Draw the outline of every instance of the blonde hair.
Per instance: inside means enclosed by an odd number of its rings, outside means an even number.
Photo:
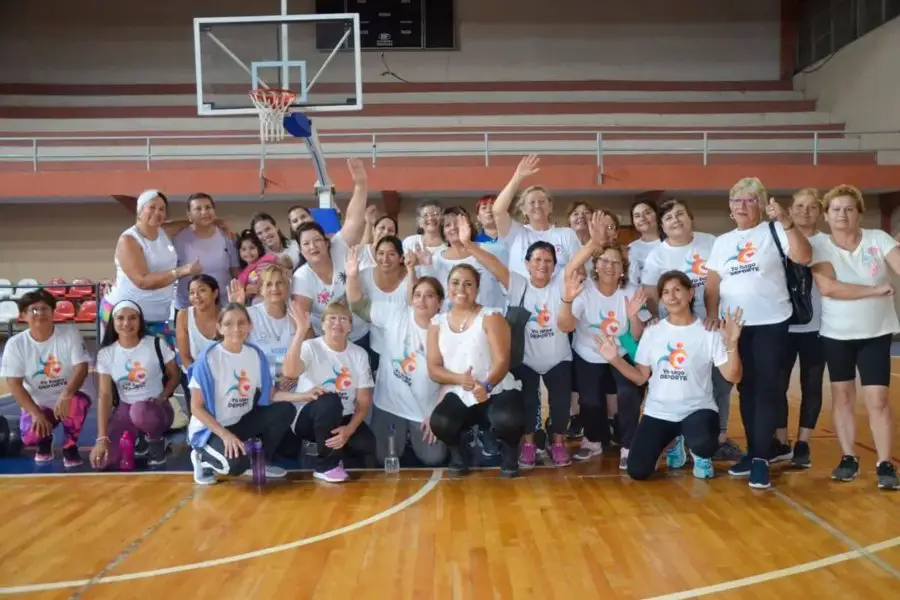
[[[286,271],[283,267],[277,264],[267,264],[259,274],[261,284],[264,285],[270,281],[273,277],[278,276],[287,284],[289,281]]]
[[[863,195],[860,189],[855,186],[848,184],[840,184],[827,192],[823,198],[825,209],[828,210],[831,201],[836,198],[846,196],[853,198],[855,202],[858,212],[863,213],[865,210],[865,204]]]
[[[523,222],[528,223],[528,219],[525,213],[524,207],[526,199],[531,193],[536,192],[543,193],[551,205],[553,205],[554,200],[550,192],[542,186],[538,185],[531,185],[521,192],[517,201],[516,200],[515,209],[521,217]]]
[[[331,302],[323,309],[322,316],[323,320],[330,316],[337,315],[344,316],[352,320],[352,314],[348,306],[341,302]]]
[[[595,281],[599,280],[599,275],[597,271],[597,266],[603,254],[610,250],[613,250],[619,253],[622,261],[622,266],[623,272],[619,282],[619,287],[624,288],[628,282],[628,276],[630,265],[627,248],[619,243],[611,243],[605,244],[592,254],[591,257],[593,264],[593,268],[591,274],[591,278]]]
[[[820,207],[824,205],[823,200],[817,189],[810,187],[806,187],[808,188],[803,188],[795,192],[792,197],[795,201],[801,197],[808,196],[813,198],[820,206]]]
[[[731,189],[729,193],[729,199],[733,199],[744,194],[755,197],[760,204],[765,204],[768,200],[768,196],[767,191],[760,179],[756,177],[747,177],[739,180]]]

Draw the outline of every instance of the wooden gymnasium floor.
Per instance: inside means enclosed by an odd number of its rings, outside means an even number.
[[[874,457],[865,414],[857,411],[862,476],[852,484],[834,484],[828,475],[840,456],[827,402],[812,444],[814,468],[797,472],[777,466],[772,491],[750,491],[744,479],[732,479],[723,473],[711,482],[695,481],[688,470],[639,484],[620,475],[612,456],[564,469],[540,468],[515,481],[497,481],[495,471],[478,472],[466,480],[449,480],[438,470],[405,471],[395,480],[376,472],[355,475],[353,482],[339,486],[314,483],[306,472],[258,491],[238,479],[201,490],[184,474],[9,476],[0,478],[0,540],[0,593],[34,599],[167,598],[215,599],[248,598],[484,599],[663,598],[898,598],[900,587],[900,494],[878,491],[874,484]],[[741,432],[736,403],[731,414],[734,434]],[[791,402],[795,418],[799,399],[795,380]],[[892,388],[893,406],[900,406],[898,386]],[[894,359],[894,371],[900,378],[900,359]]]

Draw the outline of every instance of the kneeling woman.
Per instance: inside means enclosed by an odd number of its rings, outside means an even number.
[[[738,384],[742,375],[742,366],[737,347],[742,325],[742,309],[728,310],[723,331],[707,331],[703,321],[693,313],[694,290],[691,280],[681,271],[668,271],[660,277],[657,286],[658,297],[668,314],[658,325],[645,330],[637,349],[634,366],[621,357],[615,341],[609,336],[597,337],[597,348],[613,367],[638,386],[650,382],[643,414],[631,444],[627,464],[628,475],[637,480],[647,479],[655,472],[658,459],[672,441],[676,441],[675,449],[667,454],[669,468],[679,468],[686,463],[684,444],[690,448],[694,461],[693,476],[706,480],[715,476],[711,458],[717,449],[719,432],[718,407],[713,394],[712,367],[717,367],[725,380]]]
[[[275,391],[268,363],[263,350],[246,342],[251,326],[247,310],[242,304],[230,303],[219,313],[218,328],[222,340],[204,349],[197,358],[191,370],[190,380],[192,415],[188,429],[195,483],[203,485],[216,483],[216,475],[241,475],[251,467],[245,448],[245,440],[260,437],[267,464],[265,468],[267,477],[285,477],[285,469],[268,464],[289,427],[294,408],[286,402],[296,399],[294,394]]]
[[[311,326],[310,313],[292,308],[290,314],[296,325],[296,332],[285,357],[283,373],[287,379],[298,379],[297,391],[308,396],[296,402],[297,412],[293,422],[293,433],[298,440],[314,441],[317,445],[317,463],[312,476],[325,482],[340,483],[350,478],[343,466],[343,457],[347,454],[362,458],[368,466],[374,466],[375,440],[374,434],[364,422],[372,403],[373,379],[366,350],[348,340],[353,321],[349,308],[341,303],[331,303],[323,310],[321,319],[323,335],[304,341]],[[290,435],[282,447],[282,453],[290,455],[300,452],[299,444],[290,442]]]
[[[174,418],[173,408],[169,400],[181,380],[174,351],[158,337],[148,334],[146,322],[139,306],[131,301],[125,300],[117,303],[112,309],[97,358],[97,372],[99,376],[98,437],[90,457],[92,466],[99,469],[119,466],[119,439],[127,430],[135,437],[135,456],[147,456],[148,465],[154,466],[166,464],[166,445],[163,435],[172,425]]]
[[[511,334],[509,326],[500,310],[486,308],[476,303],[479,290],[479,274],[470,264],[462,263],[451,269],[448,279],[448,299],[452,304],[450,311],[436,315],[429,327],[426,352],[429,377],[442,386],[439,401],[430,418],[431,430],[437,438],[446,444],[450,452],[449,472],[453,475],[467,474],[470,463],[464,436],[467,429],[477,424],[489,426],[501,444],[501,477],[518,477],[518,443],[524,431],[524,413],[522,403],[521,385],[509,372]]]

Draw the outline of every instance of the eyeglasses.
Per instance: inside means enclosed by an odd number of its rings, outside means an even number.
[[[618,260],[613,260],[604,258],[600,258],[598,262],[603,266],[610,266],[614,267],[617,266],[621,267],[623,263]]]
[[[29,313],[35,316],[51,313],[51,309],[47,306],[43,305],[33,306],[27,309]]]
[[[348,323],[352,320],[346,316],[336,315],[330,315],[324,319],[325,322],[331,324],[344,324]]]
[[[425,219],[435,219],[440,218],[442,213],[440,212],[426,212],[422,213],[422,218]]]
[[[742,204],[747,204],[749,205],[758,204],[759,202],[758,198],[752,197],[745,197],[743,198],[730,198],[728,203],[737,205]]]

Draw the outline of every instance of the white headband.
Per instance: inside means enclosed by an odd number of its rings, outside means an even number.
[[[136,208],[136,212],[139,213],[141,212],[144,206],[155,198],[161,196],[160,190],[146,190],[138,196],[137,201]]]
[[[111,316],[115,317],[118,314],[124,309],[130,309],[134,310],[140,314],[141,310],[139,306],[134,302],[129,300],[122,300],[115,305],[112,311]]]

